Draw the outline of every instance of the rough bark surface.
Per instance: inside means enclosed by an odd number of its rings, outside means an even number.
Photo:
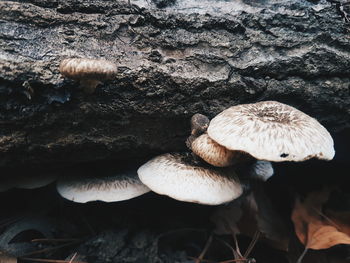
[[[143,159],[158,153],[185,149],[185,139],[189,132],[189,119],[195,113],[202,113],[212,117],[229,106],[263,100],[277,100],[294,106],[316,118],[333,133],[350,128],[350,47],[349,26],[337,3],[326,1],[166,1],[147,2],[131,0],[131,6],[125,1],[45,0],[29,0],[25,1],[0,1],[0,167],[43,166],[57,167],[65,164],[103,160]],[[62,78],[58,70],[59,61],[67,57],[104,58],[117,63],[119,72],[114,80],[103,82],[92,95],[84,94],[75,81]]]

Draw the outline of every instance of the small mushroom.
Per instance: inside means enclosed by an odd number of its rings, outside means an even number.
[[[262,160],[278,162],[287,161],[304,161],[313,158],[328,160],[333,158],[335,153],[333,139],[327,130],[315,119],[291,106],[274,101],[263,101],[258,103],[238,105],[231,107],[225,110],[211,120],[207,132],[211,139],[230,150],[246,152],[258,160]]]
[[[206,134],[202,134],[191,143],[191,149],[193,153],[202,159],[206,162],[214,166],[219,167],[225,167],[233,165],[238,162],[241,161],[244,154],[238,151],[232,151],[220,145],[213,140]]]
[[[243,190],[240,182],[232,168],[226,168],[204,167],[200,166],[194,162],[191,154],[187,153],[168,153],[156,157],[149,161],[138,169],[138,174],[141,181],[153,191],[159,194],[166,195],[177,200],[210,205],[217,205],[229,202],[235,199],[241,195]]]
[[[80,81],[80,83],[86,93],[91,94],[94,92],[98,84],[101,84],[103,80],[112,79],[116,75],[117,71],[117,66],[113,63],[109,61],[102,59],[73,58],[68,58],[63,60],[60,64],[59,69],[62,75],[68,78]]]
[[[214,166],[219,167],[226,167],[242,161],[246,159],[247,156],[248,155],[238,151],[231,151],[217,143],[208,136],[206,132],[210,121],[205,115],[199,114],[194,114],[191,119],[191,135],[187,138],[186,143],[187,147],[191,150],[196,157],[199,157],[206,162]]]
[[[208,117],[202,114],[196,113],[191,118],[191,135],[198,137],[200,135],[206,132],[207,129],[209,125],[210,121]]]
[[[141,182],[137,176],[136,172],[132,172],[127,172],[123,174],[107,177],[96,177],[76,176],[72,176],[61,179],[58,181],[56,187],[59,194],[66,199],[79,203],[84,203],[92,201],[96,201],[113,202],[126,200],[134,198],[144,194],[151,190]]]
[[[274,170],[271,162],[267,161],[263,161],[257,160],[250,166],[250,171],[249,176],[255,179],[261,180],[262,181],[266,181],[274,174]]]

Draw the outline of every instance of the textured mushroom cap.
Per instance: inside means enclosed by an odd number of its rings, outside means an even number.
[[[293,107],[274,101],[264,101],[258,103],[238,105],[228,108],[212,119],[207,131],[209,135],[213,140],[231,150],[236,150],[245,151],[257,159],[277,162],[284,161],[303,161],[315,157],[320,159],[331,160],[335,153],[333,145],[333,139],[329,133],[317,120],[298,110]]]
[[[111,202],[128,200],[146,193],[150,191],[150,189],[142,183],[134,172],[123,175],[97,178],[99,177],[83,177],[85,176],[69,177],[65,178],[58,181],[56,187],[59,194],[63,197],[69,200],[80,203],[84,203],[92,201],[98,201]]]
[[[69,78],[76,79],[87,79],[102,80],[109,79],[115,76],[117,72],[117,66],[113,63],[109,61],[102,59],[73,58],[68,58],[63,60],[60,64],[59,69],[62,75]]]
[[[263,180],[261,181],[265,181],[269,179],[274,174],[274,170],[272,165],[271,162],[258,160],[252,165],[251,169],[250,174],[253,178],[257,178]]]
[[[172,154],[168,153],[156,157],[149,161],[138,169],[138,174],[141,181],[153,191],[159,194],[166,195],[172,198],[182,201],[211,205],[216,205],[228,202],[233,200],[240,196],[243,192],[242,187],[232,168],[222,168],[208,167],[204,168],[193,163],[192,156],[187,153],[176,153]]]
[[[225,167],[230,166],[241,159],[238,151],[231,151],[224,147],[220,145],[213,140],[206,134],[203,134],[197,138],[192,142],[191,146],[192,152],[198,156],[206,162],[214,166],[221,167]]]
[[[195,136],[198,136],[202,134],[206,131],[208,127],[210,122],[209,118],[202,114],[196,113],[198,114],[194,114],[191,118],[191,134]]]

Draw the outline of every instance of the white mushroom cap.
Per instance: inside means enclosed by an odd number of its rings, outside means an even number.
[[[274,170],[271,162],[258,160],[259,161],[254,162],[254,163],[251,168],[250,172],[250,176],[254,178],[261,179],[262,181],[266,181],[274,174]]]
[[[59,194],[66,199],[79,203],[84,203],[92,201],[96,201],[113,202],[131,199],[146,193],[151,190],[140,181],[135,172],[125,173],[125,174],[108,177],[86,177],[82,176],[70,177],[65,178],[58,181],[56,187]]]
[[[256,103],[239,105],[228,108],[212,119],[207,131],[209,136],[218,143],[231,150],[245,151],[257,159],[277,162],[284,161],[304,161],[315,157],[320,159],[331,160],[335,154],[332,137],[329,133],[317,120],[298,110],[290,106],[274,101],[264,101]]]
[[[241,195],[243,191],[242,187],[232,168],[202,167],[193,163],[192,156],[187,153],[168,153],[156,157],[149,161],[138,169],[138,174],[141,181],[153,191],[159,194],[166,195],[172,198],[182,201],[211,205],[216,205],[232,201]]]
[[[206,162],[214,166],[219,167],[225,167],[230,166],[234,164],[241,159],[241,155],[239,151],[231,151],[224,147],[220,145],[213,140],[206,134],[203,134],[197,138],[192,142],[191,147],[191,151],[198,156]]]

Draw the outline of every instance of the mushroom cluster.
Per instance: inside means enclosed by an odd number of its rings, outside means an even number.
[[[241,196],[245,188],[241,181],[238,167],[246,167],[250,177],[255,180],[265,181],[274,174],[272,163],[288,161],[300,162],[313,158],[324,160],[332,160],[335,154],[333,139],[327,130],[315,119],[295,108],[276,101],[264,101],[255,103],[233,106],[223,111],[211,120],[201,114],[195,114],[191,119],[191,132],[186,142],[190,152],[166,153],[155,157],[137,168],[108,176],[100,176],[96,174],[68,176],[63,178],[59,178],[56,185],[59,194],[69,200],[81,203],[96,201],[112,202],[126,200],[142,195],[150,191],[182,201],[210,205],[217,205],[230,202]],[[28,188],[39,187],[56,180],[56,176],[44,180],[39,176],[35,181],[29,183],[22,178],[4,185],[0,191],[13,187],[24,187]]]
[[[186,144],[193,154],[166,154],[156,157],[139,168],[138,173],[140,180],[154,192],[166,195],[178,200],[213,205],[221,204],[234,200],[242,194],[243,188],[235,171],[238,165],[248,167],[250,176],[256,179],[265,181],[274,174],[271,162],[293,161],[297,162],[315,158],[326,160],[331,160],[335,154],[332,137],[326,129],[315,119],[291,106],[275,101],[263,101],[255,103],[239,105],[228,108],[209,121],[204,115],[196,114],[191,118],[191,134],[187,139]]]

